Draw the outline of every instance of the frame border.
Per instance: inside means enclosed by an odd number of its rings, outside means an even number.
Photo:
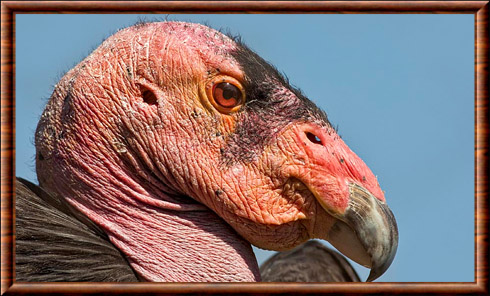
[[[44,1],[6,1],[1,3],[1,204],[1,294],[70,294],[74,295],[91,294],[125,294],[129,293],[162,294],[194,293],[207,294],[257,293],[264,294],[286,293],[365,294],[369,293],[390,294],[455,294],[459,293],[489,295],[488,266],[488,224],[489,220],[488,207],[488,194],[489,110],[488,105],[489,69],[489,1],[231,1],[227,2],[211,1],[127,1]],[[474,14],[475,20],[475,177],[475,281],[466,283],[461,282],[439,283],[317,283],[309,284],[287,283],[140,283],[16,283],[14,279],[14,257],[13,248],[15,239],[14,222],[14,203],[15,115],[15,15],[21,13],[31,14],[48,13],[66,13],[70,14],[93,13],[148,13],[159,14],[170,13],[280,13],[284,14],[299,13],[400,14],[431,13],[454,14]]]

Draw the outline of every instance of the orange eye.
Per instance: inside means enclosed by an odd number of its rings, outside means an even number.
[[[239,88],[231,83],[226,82],[222,82],[215,85],[213,89],[213,97],[215,102],[222,107],[227,108],[233,108],[242,104],[243,102],[243,95]]]
[[[245,103],[246,99],[246,95],[240,81],[231,76],[223,75],[212,77],[205,86],[205,97],[212,106],[218,111],[224,114],[229,114],[238,111]]]

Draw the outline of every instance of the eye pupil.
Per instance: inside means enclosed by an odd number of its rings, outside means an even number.
[[[223,97],[226,101],[227,100],[238,97],[237,89],[233,86],[231,84],[227,83],[227,84],[223,89]]]
[[[228,108],[232,108],[241,104],[242,102],[242,94],[238,87],[230,83],[226,82],[221,82],[215,86],[213,93],[214,99],[216,103],[223,107]]]

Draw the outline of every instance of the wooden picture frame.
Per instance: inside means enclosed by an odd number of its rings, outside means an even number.
[[[238,1],[234,2],[203,1],[87,2],[80,1],[64,2],[26,2],[6,1],[1,3],[2,24],[1,129],[1,294],[52,294],[56,293],[83,294],[108,293],[112,294],[141,293],[163,294],[192,293],[258,293],[262,294],[285,293],[343,293],[347,294],[382,293],[424,293],[449,294],[458,293],[487,295],[489,291],[488,282],[488,145],[489,131],[488,127],[489,43],[489,1],[331,1]],[[318,284],[286,283],[214,283],[210,284],[200,283],[185,284],[171,283],[16,283],[14,279],[14,257],[13,250],[15,235],[13,228],[14,210],[14,182],[15,128],[14,124],[15,100],[14,83],[15,15],[21,13],[150,13],[352,13],[403,14],[416,13],[473,14],[475,18],[475,192],[475,281],[467,283],[340,283]]]

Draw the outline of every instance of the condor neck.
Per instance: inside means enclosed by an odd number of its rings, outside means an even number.
[[[173,281],[182,282],[234,282],[241,281],[254,282],[260,280],[259,272],[255,257],[249,243],[239,236],[215,214],[210,211],[182,212],[176,212],[152,209],[154,210],[143,212],[139,211],[140,216],[133,213],[118,221],[117,226],[113,226],[109,229],[105,229],[111,240],[126,256],[133,269],[144,279],[148,281],[163,282]]]
[[[163,202],[160,198],[155,198],[141,187],[135,196],[135,188],[118,181],[118,187],[110,187],[115,182],[109,182],[104,185],[91,186],[88,192],[68,201],[80,210],[105,231],[113,244],[125,255],[132,268],[136,271],[142,280],[160,282],[251,282],[260,281],[259,269],[250,244],[237,234],[234,230],[212,211],[197,204],[179,206],[174,203]]]

